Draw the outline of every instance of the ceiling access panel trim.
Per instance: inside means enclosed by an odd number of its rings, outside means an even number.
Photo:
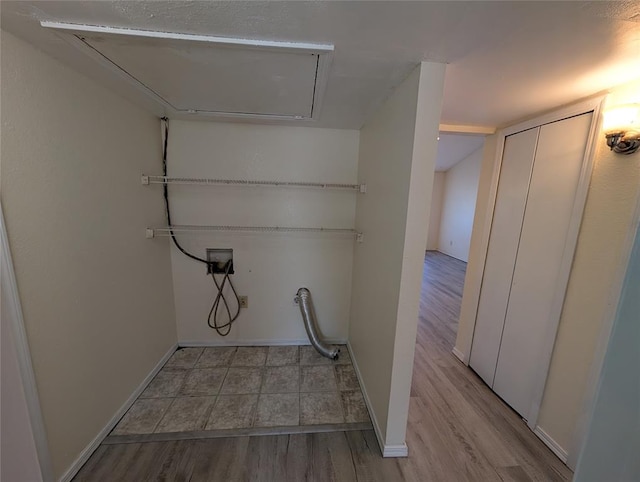
[[[288,50],[303,53],[333,52],[335,47],[331,44],[322,44],[299,42],[276,41],[255,39],[238,38],[193,34],[171,32],[124,28],[83,24],[77,24],[64,22],[40,21],[42,27],[83,33],[101,33],[151,38],[194,41],[206,42],[221,45],[234,46],[246,48],[267,49],[278,51]]]
[[[193,34],[134,29],[63,22],[40,21],[41,27],[55,30],[58,36],[96,61],[142,93],[163,107],[165,115],[184,119],[195,118],[241,119],[271,121],[288,121],[305,122],[318,120],[327,85],[334,48],[333,44],[323,44],[223,37]],[[310,53],[316,56],[316,68],[311,105],[310,116],[272,114],[245,112],[199,110],[195,109],[179,109],[144,83],[94,47],[84,39],[83,33],[99,33],[158,39],[203,42],[225,47],[274,52]]]

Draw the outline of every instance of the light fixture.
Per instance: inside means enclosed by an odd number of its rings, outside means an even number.
[[[640,104],[626,104],[614,107],[604,112],[604,117],[603,128],[605,135],[607,144],[614,152],[628,155],[636,152],[640,147]]]

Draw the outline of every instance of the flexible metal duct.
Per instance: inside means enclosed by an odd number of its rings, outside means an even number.
[[[326,344],[319,338],[318,331],[317,322],[310,291],[306,288],[301,288],[297,291],[296,300],[300,308],[305,328],[312,345],[322,355],[331,359],[336,359],[339,354],[339,349]]]

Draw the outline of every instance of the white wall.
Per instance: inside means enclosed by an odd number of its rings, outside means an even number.
[[[468,258],[477,197],[478,185],[482,160],[483,148],[481,147],[446,171],[443,191],[442,209],[439,232],[438,250],[443,253],[466,262]]]
[[[349,339],[354,357],[372,412],[376,431],[385,453],[401,453],[404,446],[417,322],[422,264],[427,236],[428,217],[435,162],[436,143],[445,66],[441,64],[422,63],[393,93],[385,103],[367,122],[361,131],[358,176],[359,181],[367,183],[367,194],[357,199],[356,227],[364,233],[364,243],[356,245],[355,251],[351,319]]]
[[[292,303],[297,289],[304,286],[311,290],[321,331],[328,339],[346,341],[350,307],[354,238],[349,236],[308,233],[218,233],[179,237],[180,244],[204,258],[206,248],[233,248],[235,272],[233,279],[239,294],[249,296],[249,308],[242,311],[229,336],[223,339],[207,326],[206,318],[214,296],[214,287],[204,265],[186,257],[173,247],[171,255],[179,340],[184,343],[253,343],[304,342],[307,338],[298,307]],[[222,123],[170,121],[168,171],[170,176],[240,179],[356,183],[359,131]],[[172,220],[174,224],[325,227],[353,228],[357,192],[293,188],[170,185]],[[160,192],[162,186],[152,186],[153,190]]]
[[[140,173],[157,170],[161,164],[159,120],[7,33],[2,32],[2,96],[1,195],[34,370],[55,477],[59,478],[108,422],[176,340],[168,240],[146,240],[143,233],[146,224],[162,223],[164,213],[161,195],[144,189],[140,184]]]
[[[2,432],[0,452],[1,457],[0,468],[0,476],[2,480],[12,481],[26,481],[33,482],[42,481],[39,462],[22,381],[19,370],[13,337],[9,330],[8,321],[3,315],[2,319],[1,354],[1,366],[2,386],[0,403]]]
[[[430,211],[428,223],[428,233],[426,250],[438,250],[443,197],[444,191],[445,172],[436,171],[434,174],[432,194],[430,202]]]
[[[2,239],[0,267],[1,272],[0,331],[0,425],[1,429],[0,444],[0,480],[39,482],[50,473],[49,459],[43,454],[44,460],[40,461],[27,400],[25,382],[22,376],[17,346],[15,329],[20,320],[14,274],[11,267],[10,255],[5,241],[4,222],[2,222]],[[27,371],[27,367],[22,366],[22,370]],[[23,361],[29,357],[22,357]]]
[[[630,260],[616,318],[614,323],[605,358],[598,393],[586,443],[577,468],[575,480],[579,482],[598,482],[604,480],[627,481],[640,480],[640,460],[637,456],[640,452],[640,378],[636,369],[640,366],[640,325],[638,321],[640,310],[640,228],[636,234],[634,251]]]

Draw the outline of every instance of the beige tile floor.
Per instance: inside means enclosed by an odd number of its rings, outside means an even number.
[[[334,361],[321,356],[310,346],[271,346],[267,347],[229,347],[183,348],[176,351],[116,426],[111,435],[130,435],[257,428],[366,423],[370,421],[357,378],[346,347],[342,345],[339,359]]]

